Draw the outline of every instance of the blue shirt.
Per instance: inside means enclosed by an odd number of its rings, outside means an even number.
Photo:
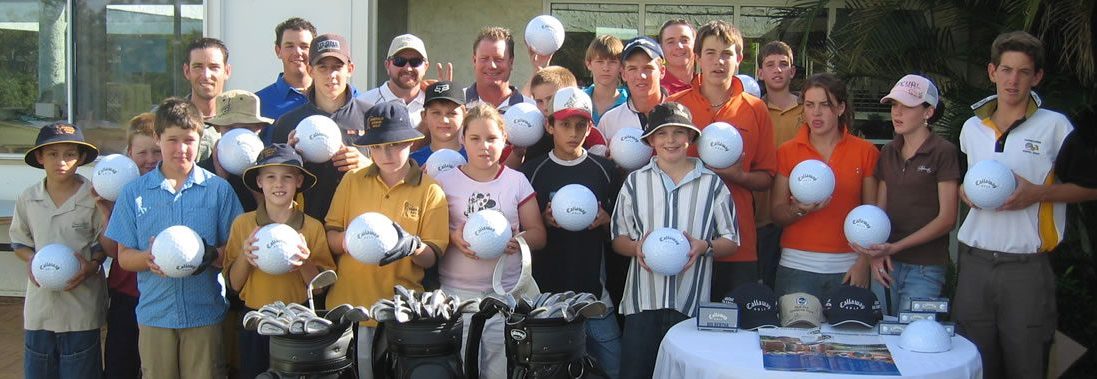
[[[417,162],[420,166],[424,165],[426,161],[433,153],[433,151],[428,144],[416,151],[411,153],[410,158]],[[458,152],[467,160],[467,155],[466,150],[462,147]]]
[[[628,93],[626,89],[622,87],[618,87],[617,90],[618,96],[614,104],[605,111],[607,111],[623,104],[628,100]],[[596,108],[592,106],[592,121],[594,125],[598,125],[601,115]],[[592,98],[593,102],[595,83],[583,89],[585,93]],[[613,136],[605,136],[609,138]]]
[[[292,87],[284,79],[284,73],[279,73],[274,83],[256,92],[256,94],[260,99],[261,115],[275,120],[291,110],[299,106],[308,102],[307,94]]]
[[[232,221],[242,213],[242,208],[231,186],[223,179],[195,165],[179,192],[175,192],[161,172],[159,167],[127,185],[117,200],[105,236],[127,247],[143,251],[149,249],[149,239],[171,225],[185,225],[199,234],[208,245],[224,246],[228,239]],[[136,311],[137,321],[140,325],[176,329],[206,326],[222,321],[228,305],[223,293],[225,286],[219,281],[220,271],[211,267],[199,274],[182,278],[161,277],[149,271],[137,273],[137,282],[140,295]]]

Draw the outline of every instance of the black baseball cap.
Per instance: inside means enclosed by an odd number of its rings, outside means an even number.
[[[304,176],[304,180],[301,187],[298,192],[303,192],[313,187],[317,180],[316,176],[303,167],[303,159],[293,148],[286,144],[278,143],[269,146],[260,151],[255,164],[244,171],[242,175],[244,184],[249,189],[256,192],[262,193],[261,187],[259,188],[256,180],[260,170],[260,168],[272,166],[283,166],[296,168],[300,170]]]
[[[622,51],[621,58],[622,61],[626,60],[634,53],[638,51],[642,51],[652,59],[663,59],[663,52],[659,44],[654,39],[645,36],[641,36],[632,39],[626,42],[625,46]]]
[[[423,139],[424,135],[415,129],[411,123],[407,108],[400,102],[388,101],[375,105],[365,112],[365,132],[353,143],[358,146],[366,146],[405,142]]]
[[[667,126],[677,126],[687,128],[695,132],[693,139],[694,142],[700,135],[700,130],[692,123],[692,115],[688,108],[681,104],[676,102],[665,102],[654,107],[647,116],[647,124],[643,126],[643,132],[640,138],[646,143],[648,143],[647,138],[660,128]]]
[[[875,294],[870,289],[847,285],[843,285],[833,291],[824,303],[824,315],[830,324],[836,326],[851,323],[857,324],[867,327],[873,327],[882,317],[882,311],[880,303]]]
[[[428,104],[436,100],[446,100],[451,101],[459,105],[462,105],[466,103],[466,98],[463,89],[453,81],[439,81],[427,86],[424,97],[424,105]]]
[[[33,167],[40,168],[44,168],[38,160],[35,152],[44,147],[50,145],[68,143],[76,145],[81,152],[85,155],[82,165],[92,162],[96,159],[99,153],[98,149],[92,144],[85,142],[81,129],[75,125],[64,122],[58,122],[44,126],[40,129],[35,143],[35,147],[29,150],[25,155],[24,159],[27,164]]]
[[[737,304],[739,309],[739,327],[743,329],[752,330],[763,327],[779,327],[780,325],[777,301],[774,291],[765,285],[755,282],[751,282],[739,286],[723,298],[722,302]]]

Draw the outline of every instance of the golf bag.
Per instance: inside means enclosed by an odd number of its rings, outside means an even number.
[[[259,375],[256,379],[279,379],[283,378],[304,379],[357,379],[357,374],[354,368],[354,355],[352,351],[353,327],[355,323],[346,322],[332,326],[328,333],[314,336],[298,335],[270,336],[270,370]]]
[[[379,327],[378,336],[375,341],[374,376],[379,379],[465,379],[461,358],[463,323],[460,317],[448,320],[437,319],[417,320],[403,323],[394,321],[385,322]]]

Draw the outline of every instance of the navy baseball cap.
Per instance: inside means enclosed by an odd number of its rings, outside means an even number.
[[[882,309],[879,301],[873,292],[869,289],[847,285],[843,285],[833,291],[824,303],[824,315],[829,323],[836,326],[850,323],[857,324],[867,327],[873,327],[882,317]]]
[[[354,144],[358,146],[366,146],[395,143],[408,142],[423,139],[424,135],[415,129],[411,124],[407,108],[401,103],[390,101],[375,105],[365,112],[365,133],[357,139]]]
[[[313,187],[317,180],[316,176],[303,167],[303,159],[294,149],[287,144],[277,143],[269,146],[260,151],[255,164],[244,171],[242,175],[244,184],[250,190],[261,193],[262,191],[257,184],[257,177],[261,168],[272,166],[281,166],[297,168],[303,173],[304,179],[301,187],[298,192],[303,192]]]
[[[92,162],[96,159],[99,153],[98,149],[93,145],[85,142],[81,129],[75,125],[64,122],[57,122],[43,127],[39,131],[34,148],[30,149],[25,155],[24,160],[30,166],[41,169],[43,167],[38,160],[35,152],[46,146],[64,143],[68,143],[76,145],[81,152],[85,155],[82,165]]]
[[[763,327],[779,327],[780,325],[777,301],[774,291],[765,285],[755,282],[751,282],[739,286],[727,295],[721,302],[737,304],[739,309],[739,327],[748,330],[753,330]]]
[[[645,36],[641,36],[629,40],[622,51],[621,58],[622,61],[626,60],[634,53],[638,51],[642,51],[652,59],[663,59],[663,52],[659,44],[654,39]]]

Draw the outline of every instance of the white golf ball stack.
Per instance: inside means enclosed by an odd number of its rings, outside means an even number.
[[[92,179],[92,183],[95,190],[100,196],[109,201],[115,201],[126,184],[140,177],[140,171],[136,164],[127,156],[120,154],[111,154],[102,158],[96,163]]]
[[[740,79],[743,85],[744,91],[756,97],[761,97],[761,88],[759,84],[756,79],[748,75],[744,74],[739,74],[735,76]]]
[[[525,103],[519,103],[513,105],[506,110],[504,114],[505,126],[509,141],[514,145],[520,147],[526,147],[534,145],[540,140],[544,133],[544,117],[540,110],[533,104]]]
[[[395,247],[399,240],[399,236],[390,218],[380,213],[374,212],[367,212],[353,219],[346,231],[344,241],[349,254],[357,260],[366,264],[379,264],[385,253]]]
[[[830,167],[823,162],[818,160],[805,160],[796,165],[791,172],[789,179],[790,191],[797,201],[806,204],[814,204],[821,203],[832,195],[835,187],[835,177],[833,172]]]
[[[560,21],[554,17],[549,15],[541,15],[532,19],[527,25],[525,31],[525,40],[527,45],[535,52],[540,55],[549,55],[553,54],[562,47],[565,36],[565,31],[564,27]]]
[[[470,249],[481,259],[495,259],[501,256],[505,251],[506,245],[512,236],[510,223],[502,212],[492,209],[485,209],[472,214],[467,220],[462,231],[464,240],[470,245]]]
[[[969,200],[976,206],[983,209],[995,209],[1001,207],[1016,188],[1016,179],[1013,173],[1007,166],[995,160],[984,160],[977,163],[969,169],[964,178],[963,189]]]
[[[427,174],[435,179],[439,174],[456,168],[467,163],[467,159],[457,151],[449,149],[439,149],[438,151],[434,151],[424,163]]]
[[[743,152],[743,142],[742,137],[735,127],[725,122],[714,122],[703,129],[699,137],[698,152],[699,156],[703,162],[709,166],[720,169],[729,167],[738,162]]]
[[[844,225],[844,234],[849,242],[864,247],[869,247],[876,244],[887,242],[891,232],[891,225],[890,220],[885,211],[876,206],[867,204],[856,207],[847,214]]]
[[[188,226],[176,225],[165,229],[156,236],[151,248],[151,253],[155,259],[155,264],[159,266],[162,272],[169,277],[178,278],[189,276],[200,266],[204,255],[205,245],[200,236]]]
[[[240,129],[234,129],[224,134],[217,145],[217,159],[223,169],[234,175],[241,175],[245,169],[255,164],[257,157],[264,146],[257,134],[241,127]]]
[[[271,275],[280,275],[290,272],[293,268],[295,263],[299,261],[296,256],[300,251],[298,245],[305,245],[299,233],[287,224],[273,223],[261,227],[256,233],[257,240],[254,244],[258,249],[253,252],[257,257],[256,262],[259,269]]]
[[[653,149],[641,140],[642,130],[635,128],[624,128],[615,133],[609,144],[610,156],[619,166],[626,170],[635,170],[643,166],[649,162],[652,156]]]
[[[679,274],[689,259],[690,243],[681,230],[663,227],[654,230],[645,238],[641,248],[644,255],[644,259],[653,272],[666,276],[673,276]]]
[[[564,229],[571,231],[587,230],[594,221],[598,213],[598,201],[594,193],[585,186],[578,184],[569,184],[557,190],[551,200],[552,214],[557,223]]]
[[[40,287],[52,290],[61,290],[65,288],[70,280],[75,276],[80,268],[80,262],[74,255],[74,250],[63,244],[50,244],[42,248],[34,255],[31,265],[32,275]]]
[[[320,115],[314,115],[305,118],[295,127],[295,135],[298,141],[295,147],[301,154],[306,161],[314,163],[328,162],[334,154],[342,147],[342,139],[339,127],[331,118]]]

